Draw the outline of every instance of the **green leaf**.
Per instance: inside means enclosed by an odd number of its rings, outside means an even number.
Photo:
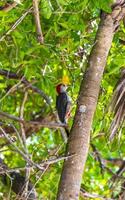
[[[49,19],[51,17],[52,13],[51,7],[50,6],[49,1],[42,0],[41,3],[41,12],[44,17],[44,18]]]

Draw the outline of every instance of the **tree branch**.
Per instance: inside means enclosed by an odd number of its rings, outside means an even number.
[[[8,34],[9,35],[12,31],[14,31],[16,28],[23,20],[32,10],[32,7],[31,7],[24,13],[23,13],[21,17],[16,20],[16,21],[6,33],[0,38],[0,42],[4,40]]]
[[[0,75],[2,75],[6,77],[6,78],[13,79],[19,79],[20,77],[15,73],[5,70],[0,68]]]
[[[84,198],[86,197],[89,198],[95,198],[95,199],[99,198],[101,200],[114,200],[110,198],[106,198],[101,196],[97,194],[92,194],[86,191],[82,188],[80,190],[80,196]]]
[[[48,96],[41,90],[35,86],[31,85],[33,84],[31,83],[23,76],[18,75],[15,73],[2,69],[0,69],[0,75],[2,75],[6,77],[6,78],[13,79],[18,79],[16,80],[21,79],[21,82],[25,85],[26,85],[28,89],[30,89],[36,93],[40,94],[42,97],[43,98],[44,98],[46,102],[50,107],[51,105],[50,100]]]
[[[19,122],[24,124],[26,122],[24,120],[20,118],[9,114],[4,112],[0,111],[0,116],[2,116],[9,119]]]
[[[24,159],[29,165],[30,166],[32,166],[39,169],[39,170],[43,170],[46,165],[54,164],[55,163],[59,161],[67,159],[75,156],[75,154],[70,155],[66,156],[63,156],[50,159],[43,161],[42,162],[38,164],[34,163],[31,159],[26,156],[28,155],[26,155],[15,145],[11,139],[7,134],[2,128],[0,125],[0,129],[3,133],[5,137],[14,148]]]
[[[40,165],[35,163],[28,157],[27,156],[27,155],[16,146],[11,139],[3,129],[0,125],[0,129],[5,137],[10,143],[13,147],[24,159],[29,165],[34,167],[42,171],[44,167],[43,168],[41,164],[41,167]]]
[[[14,8],[18,5],[16,2],[12,2],[14,3],[8,3],[1,7],[0,6],[0,11],[8,12]]]
[[[42,166],[43,166],[47,164],[48,165],[56,163],[60,161],[68,159],[76,155],[74,154],[66,156],[55,157],[54,155],[55,158],[47,159],[49,160],[43,161],[39,164]]]
[[[2,159],[0,159],[0,176],[2,177],[1,181],[2,179],[3,184],[8,185],[13,191],[14,192],[18,195],[17,196],[15,199],[23,199],[21,198],[22,196],[23,198],[24,199],[31,200],[36,200],[36,191],[33,184],[32,185],[31,181],[26,179],[26,177],[22,176],[21,173],[17,172],[17,168],[15,169],[9,169],[7,165],[7,164],[4,163]],[[28,184],[28,188],[26,192],[25,190],[25,185]],[[8,176],[10,179],[10,184],[7,180]],[[18,167],[18,170],[21,170],[25,168],[21,168],[19,169]],[[25,198],[23,197],[27,197],[28,198]]]
[[[24,186],[24,190],[21,196],[24,196],[26,199],[26,197],[28,193],[28,188],[30,176],[30,170],[31,169],[27,168],[28,163],[26,161],[26,163],[25,178],[26,182]],[[24,147],[24,153],[25,151],[27,156],[30,160],[30,154],[29,156],[28,149],[26,143],[26,137],[24,124],[20,123],[21,131],[22,139]],[[28,93],[26,90],[24,96],[21,107],[20,108],[20,118],[24,120],[24,107],[27,100],[28,94]]]
[[[40,17],[38,5],[38,3],[39,5],[38,0],[33,0],[33,5],[34,15],[36,27],[38,40],[40,44],[43,44],[44,42],[44,40],[41,26],[40,21]]]
[[[32,121],[23,121],[25,120],[18,117],[14,116],[4,112],[0,111],[0,115],[2,116],[10,119],[21,123],[24,124],[30,124],[32,126],[38,126],[42,127],[55,128],[63,127],[67,127],[67,125],[62,123],[58,123],[52,122],[53,123],[48,122],[50,123],[46,122]]]

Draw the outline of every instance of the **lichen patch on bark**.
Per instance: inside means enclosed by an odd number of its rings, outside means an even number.
[[[79,110],[80,113],[82,113],[86,112],[86,106],[84,105],[80,105]]]

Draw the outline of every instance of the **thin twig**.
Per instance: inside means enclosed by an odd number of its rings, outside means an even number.
[[[6,146],[9,146],[10,144],[10,142],[8,140],[6,143],[0,144],[0,149],[1,149]],[[14,143],[16,141],[16,137],[12,137],[11,139]],[[2,152],[1,150],[0,152]],[[4,150],[3,149],[3,151],[4,151]]]
[[[12,91],[16,88],[18,88],[18,87],[21,83],[23,79],[23,76],[20,81],[9,89],[7,93],[0,99],[0,102],[2,102],[5,98],[7,96],[12,92],[14,92]]]
[[[23,101],[20,109],[20,117],[23,121],[24,119],[24,107],[28,96],[28,92],[26,91],[24,95]],[[25,150],[27,153],[26,142],[26,137],[25,133],[24,124],[20,123],[21,129],[22,138]]]
[[[58,162],[59,161],[67,159],[72,157],[76,155],[74,154],[66,156],[62,156],[57,158],[58,157],[50,159],[45,161],[43,161],[39,164],[34,163],[31,159],[26,156],[28,155],[26,155],[13,143],[11,139],[3,129],[0,125],[0,129],[6,138],[18,153],[27,161],[30,166],[33,166],[39,169],[39,170],[43,170],[43,168],[47,165],[53,164]]]
[[[26,90],[25,92],[22,104],[20,110],[20,117],[23,121],[24,119],[24,107],[28,96],[28,92]],[[28,155],[28,150],[26,146],[26,137],[24,125],[23,123],[20,123],[21,129],[21,133],[24,146],[25,151]]]
[[[30,176],[30,170],[31,169],[27,168],[28,164],[26,161],[26,164],[25,177],[26,183],[24,185],[24,189],[22,194],[21,196],[26,198],[26,197],[28,193],[28,188]],[[30,158],[29,154],[28,153],[28,149],[26,145],[26,136],[25,131],[24,124],[20,123],[21,129],[21,133],[24,146],[24,151],[25,151],[28,158]],[[28,92],[26,90],[24,96],[20,110],[20,118],[24,120],[24,109],[26,101],[28,96]]]
[[[36,185],[40,180],[49,167],[50,165],[51,164],[46,164],[46,165],[43,171],[39,177],[34,185],[33,189],[34,188],[35,188]],[[57,157],[58,152],[60,151],[65,144],[64,142],[63,144],[59,145],[59,146],[56,151],[54,155],[55,156]]]
[[[44,122],[40,123],[42,122],[32,121],[27,121],[26,123],[30,125],[32,127],[36,126],[41,127],[53,128],[57,128],[64,127],[64,128],[68,126],[67,125],[62,123],[51,122],[47,123],[49,122]]]
[[[16,21],[6,33],[0,38],[0,42],[4,40],[6,37],[8,35],[13,31],[15,30],[17,26],[21,23],[26,16],[32,11],[33,7],[31,7],[24,13],[23,13],[21,17],[16,20]]]
[[[27,155],[20,150],[12,141],[11,139],[3,129],[0,125],[0,130],[1,130],[5,137],[10,143],[14,148],[24,159],[25,160],[29,163],[28,164],[37,168],[40,170],[43,170],[43,168],[42,168],[37,164],[35,163],[27,157]]]
[[[23,79],[22,76],[20,76],[15,73],[2,69],[0,69],[0,75],[2,75],[6,77],[6,78],[13,79],[21,79],[22,83],[27,86],[28,89],[30,89],[36,93],[40,94],[42,97],[43,98],[44,98],[47,104],[51,107],[51,103],[49,97],[40,89],[35,86],[31,85],[33,84],[31,83],[23,76]]]
[[[49,121],[50,122],[45,121],[47,122],[32,121],[25,121],[22,119],[13,115],[11,115],[7,113],[0,111],[0,116],[2,116],[12,120],[16,121],[25,125],[29,125],[31,127],[38,126],[39,127],[43,127],[54,128],[67,127],[67,125],[62,123],[51,122]]]
[[[9,114],[4,112],[0,111],[0,116],[2,116],[15,121],[22,123],[24,123],[24,120],[20,118]]]
[[[80,196],[84,198],[86,197],[91,198],[95,198],[95,199],[99,198],[101,200],[114,200],[110,198],[103,197],[97,194],[92,194],[88,192],[81,188],[80,191]]]
[[[60,4],[58,0],[56,0],[56,2],[58,6],[61,11],[62,13],[63,11],[63,9]]]
[[[27,168],[25,167],[19,168],[21,167],[19,167],[11,169],[5,169],[0,166],[0,176],[2,174],[9,173],[7,174],[17,171],[23,171]],[[28,166],[26,167],[32,169],[32,167],[30,166]]]
[[[44,42],[44,40],[41,26],[40,21],[40,17],[38,5],[38,3],[39,5],[38,0],[33,0],[33,5],[34,15],[36,27],[38,40],[40,44],[43,44]]]
[[[99,163],[99,164],[101,171],[102,176],[103,174],[103,169],[104,167],[101,156],[99,152],[93,143],[91,143],[91,146],[95,154],[95,156],[96,158]]]
[[[13,128],[14,132],[15,133],[16,133],[18,139],[23,149],[24,145],[23,147],[23,142],[19,132],[13,124],[11,122],[10,126]]]
[[[41,173],[41,174],[34,185],[32,189],[29,193],[26,198],[28,198],[31,193],[35,188],[36,184],[38,184],[38,183],[41,179],[42,177],[45,173],[49,167],[49,165],[46,165],[46,166]],[[19,199],[14,199],[17,200]]]
[[[0,69],[0,75],[2,75],[6,77],[6,78],[13,79],[19,79],[20,78],[16,73],[12,72],[2,69]]]
[[[51,107],[51,105],[49,97],[40,89],[35,86],[33,86],[30,82],[25,79],[22,81],[27,87],[28,85],[28,88],[41,95],[45,100],[47,104]]]
[[[15,177],[13,181],[13,177],[12,173],[14,172],[15,176],[16,175],[20,174],[16,171],[18,170],[19,172],[19,168],[12,169],[8,168],[7,164],[4,163],[2,159],[0,159],[0,176],[4,175],[5,177],[8,176],[10,180],[11,184],[10,182],[10,188],[9,195],[11,191],[11,189],[17,194],[16,198],[18,195],[18,200],[21,199],[19,200],[23,199],[21,198],[22,196],[24,200],[25,197],[25,200],[27,199],[26,196],[30,193],[28,192],[32,189],[29,189],[32,187],[32,183],[30,182],[29,185],[30,187],[29,186],[27,191],[25,191],[25,184],[26,184],[29,182],[29,178],[27,182],[27,178],[25,181],[25,183],[24,181],[25,177],[24,177],[20,175],[19,175],[21,179],[18,179],[19,184],[21,184],[20,188],[21,187],[19,190],[14,190],[15,186],[16,187],[15,183],[16,185]],[[32,191],[34,195],[34,197],[35,197],[36,191],[34,191],[36,190]],[[24,168],[20,168],[21,171]],[[23,185],[22,186],[23,181],[24,183]],[[34,200],[37,199],[35,198],[34,198]],[[7,196],[10,197],[10,195]],[[29,167],[28,169],[30,169]],[[9,197],[8,199],[10,199]]]
[[[66,156],[55,157],[57,158],[55,158],[49,159],[45,161],[42,161],[40,164],[40,166],[44,166],[44,165],[48,164],[48,165],[56,163],[60,161],[68,159],[76,155],[74,154]]]
[[[1,9],[0,10],[6,12],[8,12],[14,8],[18,5],[16,2],[12,2],[14,3],[8,3],[4,5],[6,6],[1,7]]]

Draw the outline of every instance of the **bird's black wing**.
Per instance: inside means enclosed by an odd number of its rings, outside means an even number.
[[[60,93],[57,97],[56,100],[56,107],[60,121],[63,123],[66,123],[65,118],[67,109],[68,99],[67,94],[63,92],[64,93]]]

